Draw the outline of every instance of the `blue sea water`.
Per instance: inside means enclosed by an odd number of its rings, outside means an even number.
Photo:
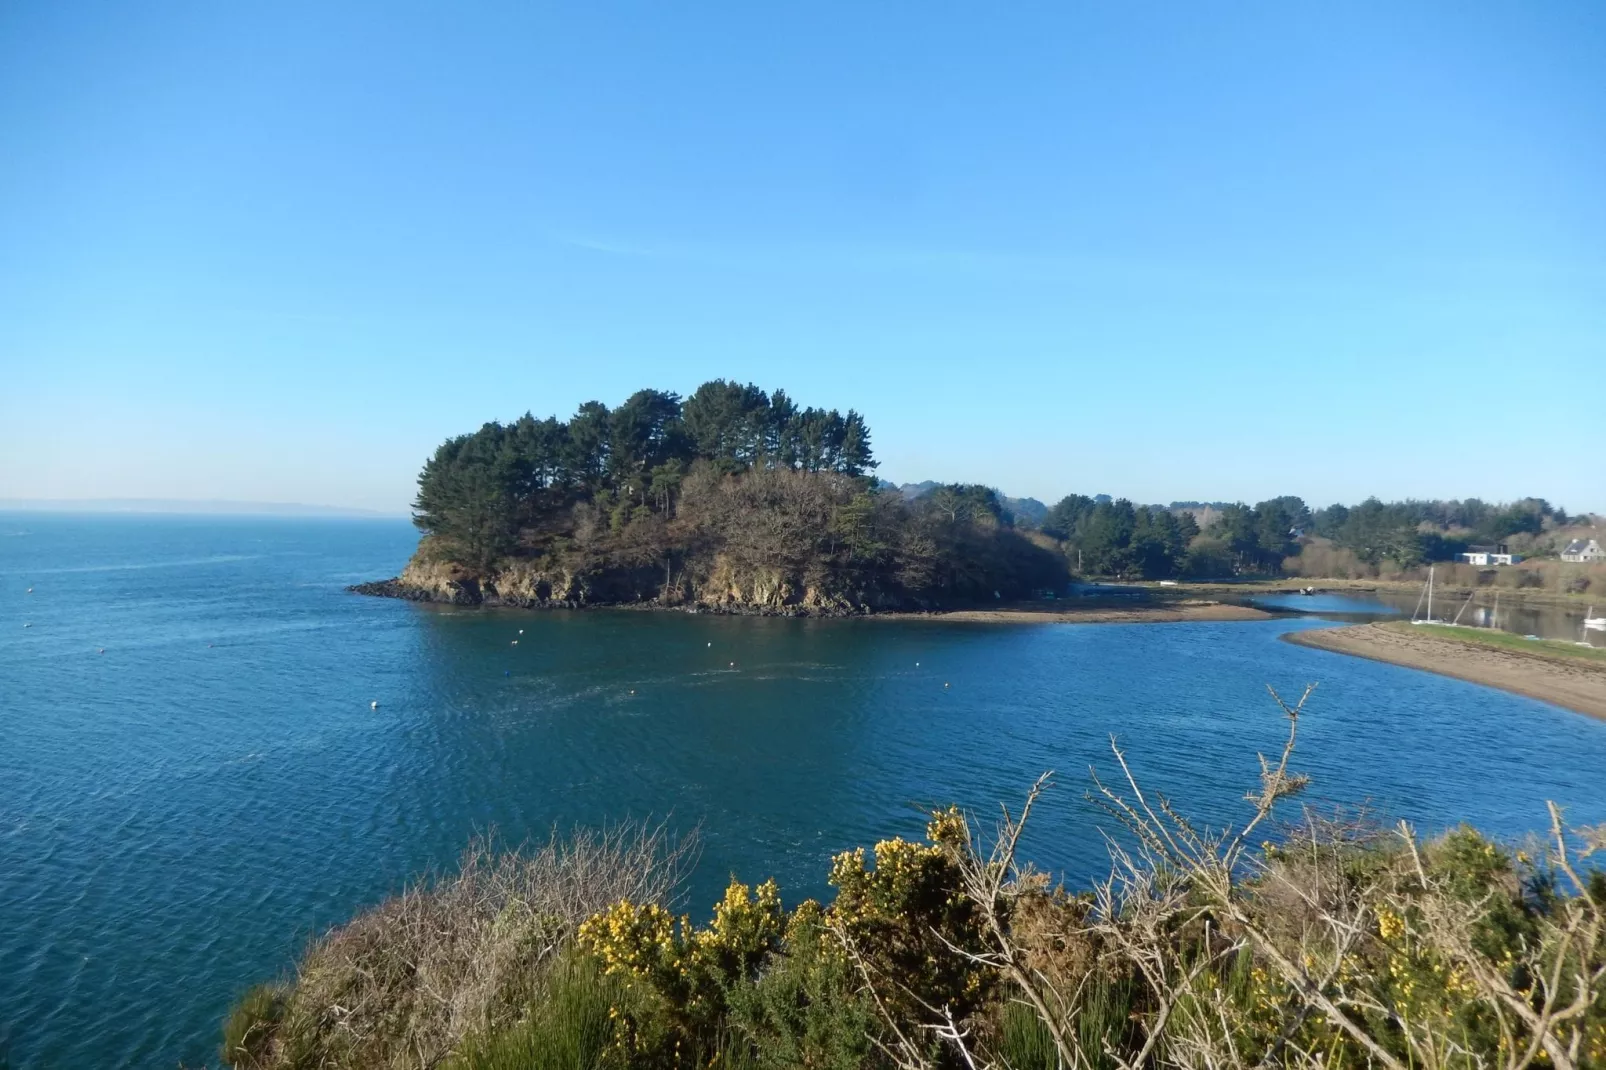
[[[1606,820],[1606,724],[1549,705],[1441,677],[1294,646],[1278,636],[1313,621],[1147,625],[964,625],[925,621],[800,621],[625,612],[535,613],[450,609],[348,595],[345,584],[396,574],[415,542],[405,521],[0,514],[0,1053],[15,1067],[191,1067],[214,1062],[222,1014],[245,987],[284,972],[310,937],[455,857],[477,830],[515,841],[567,824],[656,815],[702,831],[703,851],[689,900],[706,905],[729,876],[777,876],[790,896],[820,895],[830,853],[922,827],[918,805],[952,801],[983,809],[1017,798],[1040,770],[1060,771],[1028,846],[1035,860],[1083,882],[1103,860],[1095,814],[1083,798],[1089,765],[1110,770],[1109,737],[1119,736],[1139,774],[1188,810],[1218,822],[1235,816],[1256,769],[1255,751],[1278,747],[1284,727],[1264,687],[1290,694],[1318,680],[1294,765],[1314,776],[1314,802],[1360,804],[1433,830],[1464,819],[1511,837],[1541,825],[1549,798],[1580,822]]]

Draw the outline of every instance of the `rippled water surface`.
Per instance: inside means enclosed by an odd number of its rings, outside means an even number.
[[[1098,869],[1101,848],[1081,792],[1089,763],[1108,765],[1108,736],[1119,734],[1142,775],[1198,814],[1232,816],[1261,750],[1278,745],[1281,727],[1263,689],[1320,680],[1298,758],[1323,801],[1361,801],[1433,829],[1463,818],[1513,836],[1541,822],[1544,798],[1564,802],[1578,821],[1606,820],[1606,723],[1471,684],[1281,643],[1279,634],[1321,622],[1132,625],[966,626],[917,621],[791,621],[622,612],[524,613],[440,609],[346,594],[344,584],[396,573],[415,542],[405,521],[0,516],[0,1049],[15,1068],[198,1065],[213,1060],[221,1015],[240,990],[286,969],[309,936],[453,857],[476,831],[492,826],[514,841],[568,823],[667,813],[678,826],[702,825],[705,848],[690,896],[705,905],[728,876],[778,876],[791,894],[818,894],[830,852],[921,827],[914,804],[954,800],[978,807],[1013,798],[1045,767],[1062,773],[1029,846],[1036,859],[1082,881]]]

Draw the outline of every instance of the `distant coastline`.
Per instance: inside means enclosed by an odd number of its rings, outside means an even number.
[[[407,513],[303,503],[224,500],[201,500],[134,498],[82,499],[0,499],[0,512],[112,514],[149,514],[227,516],[337,517],[383,519],[406,519]]]

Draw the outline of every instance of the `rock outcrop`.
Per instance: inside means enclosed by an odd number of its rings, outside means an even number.
[[[592,606],[630,606],[719,613],[797,616],[849,616],[902,607],[878,604],[879,599],[807,585],[775,569],[741,569],[720,555],[699,575],[692,569],[667,579],[662,573],[627,569],[600,569],[582,573],[515,558],[481,574],[454,562],[417,556],[395,578],[350,586],[354,593],[460,606],[511,606],[525,608],[582,608]]]

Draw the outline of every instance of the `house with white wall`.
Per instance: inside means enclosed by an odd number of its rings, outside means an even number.
[[[1569,543],[1562,551],[1560,556],[1563,561],[1578,563],[1590,563],[1606,560],[1606,552],[1596,539],[1576,539]]]

